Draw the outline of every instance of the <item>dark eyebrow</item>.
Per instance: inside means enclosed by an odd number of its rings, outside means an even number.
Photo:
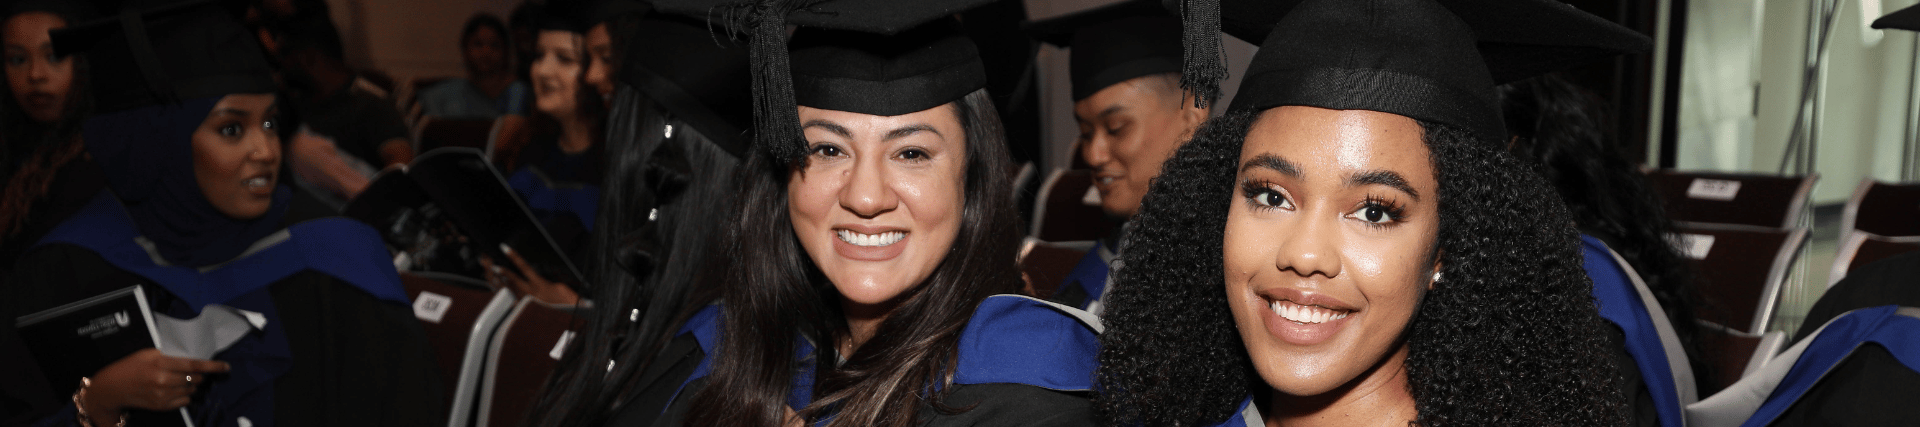
[[[1412,188],[1404,178],[1396,172],[1384,170],[1372,170],[1357,173],[1349,176],[1347,185],[1354,187],[1369,185],[1381,185],[1396,189],[1407,194],[1417,202],[1421,199],[1419,192]]]
[[[1085,122],[1103,119],[1126,109],[1124,105],[1112,105],[1100,111],[1090,118],[1082,117],[1077,113],[1073,114],[1077,122]]]
[[[1244,172],[1257,168],[1262,168],[1269,169],[1295,179],[1301,178],[1303,176],[1298,167],[1292,163],[1275,155],[1269,154],[1260,154],[1251,159],[1247,160],[1242,166],[1241,171]]]
[[[831,122],[815,119],[817,120],[811,120],[804,124],[803,128],[817,127],[826,130],[843,138],[852,139],[851,132],[839,125]]]
[[[940,132],[929,125],[923,124],[914,124],[889,131],[882,140],[889,141],[922,132],[929,132],[944,137]]]
[[[250,114],[248,111],[236,108],[220,108],[212,111],[209,115],[227,115],[240,116],[244,117]]]

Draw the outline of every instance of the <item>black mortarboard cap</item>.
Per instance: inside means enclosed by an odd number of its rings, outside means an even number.
[[[51,32],[56,53],[64,54],[84,53],[90,65],[90,86],[98,113],[106,113],[191,99],[239,93],[274,93],[277,89],[270,66],[254,35],[242,26],[231,4],[204,0],[181,2],[128,2],[117,14]]]
[[[752,99],[748,47],[722,40],[717,44],[705,24],[682,17],[654,14],[641,19],[634,37],[645,42],[631,43],[619,79],[638,90],[698,130],[722,148],[738,156],[744,157],[751,142],[746,131],[752,126]]]
[[[1084,99],[1108,87],[1134,78],[1156,74],[1180,72],[1182,67],[1182,29],[1180,20],[1167,12],[1156,3],[1144,1],[1128,1],[1030,23],[1026,28],[1042,41],[1058,46],[1072,48],[1069,61],[1072,98],[1076,101]]]
[[[598,21],[593,20],[598,5],[588,0],[536,0],[531,2],[532,24],[535,30],[544,31],[564,31],[576,33],[584,33]]]
[[[1920,4],[1901,9],[1876,19],[1871,24],[1871,28],[1878,29],[1896,29],[1912,31],[1920,31]]]
[[[1504,126],[1492,90],[1495,85],[1623,53],[1643,51],[1651,44],[1647,37],[1554,0],[1308,0],[1300,1],[1226,0],[1217,12],[1223,30],[1243,40],[1260,41],[1260,51],[1255,54],[1230,109],[1263,109],[1285,105],[1378,111],[1463,127],[1484,139],[1504,139]]]
[[[795,105],[884,116],[912,113],[946,104],[985,86],[987,78],[977,49],[951,16],[992,0],[655,0],[657,10],[705,19],[725,26],[735,33],[748,33],[751,38],[756,143],[782,161],[791,162],[806,155]],[[787,24],[798,25],[791,42],[785,44],[784,31]]]

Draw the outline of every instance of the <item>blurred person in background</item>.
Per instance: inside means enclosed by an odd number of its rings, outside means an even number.
[[[56,425],[100,426],[151,423],[141,416],[181,417],[164,411],[185,408],[196,425],[430,425],[442,422],[444,396],[426,339],[376,231],[354,220],[326,217],[326,210],[280,182],[283,106],[270,65],[256,40],[228,10],[206,2],[143,14],[136,11],[76,25],[52,35],[60,53],[86,52],[96,113],[83,124],[85,142],[109,186],[26,254],[0,298],[0,318],[10,319],[137,285],[155,318],[192,319],[196,327],[151,327],[166,342],[206,344],[139,350],[112,360],[96,371],[71,378],[47,378],[33,362],[0,364],[0,419]],[[43,360],[19,357],[37,343],[18,344],[13,321],[0,324],[0,361]],[[122,26],[127,19],[140,19],[140,26]]]
[[[55,0],[33,0],[7,5],[0,26],[0,45],[5,48],[0,60],[0,73],[6,80],[4,106],[0,106],[0,149],[0,205],[0,277],[5,277],[24,250],[51,229],[87,203],[104,185],[104,179],[85,152],[80,136],[80,123],[90,109],[85,61],[75,56],[57,54],[51,42],[50,31],[66,27],[92,15],[85,3]]]
[[[589,5],[579,1],[548,1],[531,10],[538,52],[531,69],[535,114],[529,122],[531,139],[524,141],[504,141],[496,155],[504,155],[512,173],[507,180],[546,228],[560,248],[578,263],[591,257],[591,233],[599,210],[604,169],[604,105],[585,83],[584,75],[592,60],[585,49],[586,9]],[[489,280],[504,281],[516,288],[541,290],[529,293],[551,304],[575,304],[580,298],[564,284],[554,283],[531,272],[524,274],[508,269],[493,268],[496,263],[519,263],[515,260],[483,260],[483,267],[493,273]],[[503,129],[502,134],[520,134],[515,130]]]
[[[425,116],[472,118],[492,118],[509,114],[526,114],[529,94],[526,82],[514,79],[512,55],[513,44],[506,24],[494,15],[482,12],[471,17],[463,27],[460,40],[461,55],[467,74],[466,78],[454,78],[443,81],[421,90],[418,101]]]
[[[1555,189],[1580,229],[1586,270],[1594,283],[1594,294],[1603,315],[1615,328],[1612,341],[1626,353],[1617,356],[1637,425],[1675,425],[1684,414],[1680,413],[1679,387],[1692,388],[1712,372],[1701,358],[1693,312],[1696,303],[1688,261],[1666,238],[1674,231],[1658,196],[1637,166],[1622,154],[1614,140],[1604,133],[1604,109],[1595,96],[1554,73],[1496,87],[1509,137],[1508,150],[1534,167]],[[1675,344],[1686,356],[1680,381],[1693,384],[1677,384],[1665,348]],[[1661,316],[1675,342],[1663,345],[1651,314]],[[1638,277],[1655,301],[1641,301],[1633,280]],[[1615,261],[1614,254],[1626,262],[1624,266]],[[1674,390],[1654,393],[1651,388]]]
[[[410,162],[415,155],[408,128],[399,112],[385,99],[362,89],[354,83],[357,74],[344,61],[344,50],[338,30],[327,15],[317,12],[308,12],[266,22],[265,32],[275,48],[273,52],[282,67],[280,71],[285,88],[293,96],[291,107],[299,122],[289,147],[290,165],[303,186],[337,209],[365,188],[373,174],[386,167]]]
[[[1103,213],[1124,222],[1137,212],[1151,180],[1158,175],[1162,164],[1210,117],[1211,104],[1195,105],[1192,93],[1180,87],[1181,45],[1181,22],[1154,2],[1126,2],[1034,23],[1034,27],[1048,43],[1071,47],[1069,66],[1075,117],[1079,131],[1077,143],[1081,157],[1095,170],[1094,188],[1098,190]],[[1124,224],[1096,243],[1049,299],[1099,314],[1124,238]]]

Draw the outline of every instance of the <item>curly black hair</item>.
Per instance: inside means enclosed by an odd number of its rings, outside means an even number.
[[[1666,237],[1674,230],[1658,192],[1605,129],[1607,108],[1601,100],[1557,74],[1548,74],[1495,87],[1513,142],[1509,148],[1518,158],[1529,161],[1558,191],[1580,230],[1603,241],[1634,268],[1659,303],[1681,343],[1698,383],[1708,383],[1715,380],[1700,351],[1694,309],[1702,304],[1694,288],[1690,264]]]
[[[1592,300],[1572,219],[1552,190],[1533,170],[1499,147],[1452,125],[1421,122],[1439,184],[1440,225],[1437,242],[1444,279],[1426,294],[1407,331],[1409,389],[1416,403],[1418,425],[1623,425],[1627,418],[1625,399],[1615,385],[1620,380],[1608,352],[1605,325]],[[1267,387],[1253,370],[1232,318],[1224,289],[1223,238],[1241,147],[1258,111],[1238,110],[1210,122],[1166,163],[1133,220],[1106,314],[1095,404],[1102,425],[1192,426],[1217,424],[1232,415],[1243,398]]]

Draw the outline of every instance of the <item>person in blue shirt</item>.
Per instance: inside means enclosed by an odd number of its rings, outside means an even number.
[[[506,24],[494,15],[482,12],[474,14],[463,26],[460,41],[461,57],[469,76],[462,78],[452,78],[421,89],[417,99],[424,116],[459,118],[493,118],[505,115],[527,115],[530,92],[527,82],[514,79],[511,54],[513,45]]]

